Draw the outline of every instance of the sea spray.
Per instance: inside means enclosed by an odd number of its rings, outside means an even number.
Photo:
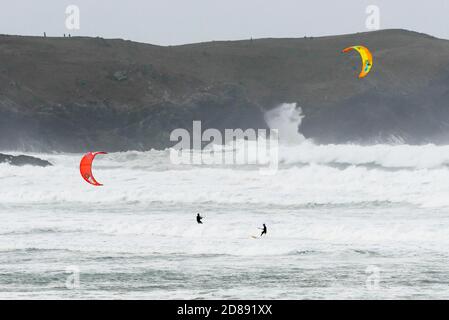
[[[280,143],[284,144],[297,145],[305,141],[304,136],[299,133],[299,127],[303,118],[302,109],[298,107],[296,103],[284,103],[273,109],[266,112],[265,119],[270,129],[277,129],[279,132]]]

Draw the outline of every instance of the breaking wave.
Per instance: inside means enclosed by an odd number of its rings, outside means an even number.
[[[285,104],[267,113],[266,118],[271,128],[279,129],[279,170],[272,176],[261,175],[256,166],[246,165],[198,165],[190,164],[178,165],[170,162],[170,150],[153,150],[145,152],[131,152],[114,153],[99,157],[95,162],[94,169],[96,178],[106,186],[95,189],[80,179],[78,168],[80,154],[59,154],[37,155],[54,163],[54,167],[42,168],[26,166],[13,168],[6,164],[0,164],[1,189],[0,200],[2,206],[32,203],[54,206],[76,202],[79,206],[100,204],[144,206],[150,204],[176,205],[203,204],[258,204],[264,206],[283,206],[302,207],[313,206],[370,205],[375,206],[380,203],[403,204],[424,207],[449,207],[449,146],[424,145],[418,146],[399,144],[383,144],[367,146],[355,145],[320,145],[304,138],[298,131],[302,119],[301,110],[294,104]],[[236,148],[247,147],[249,155],[257,153],[257,146],[255,141],[238,141]],[[226,148],[217,148],[215,152],[229,152]]]

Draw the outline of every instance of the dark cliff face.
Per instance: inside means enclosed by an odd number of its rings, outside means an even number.
[[[400,30],[383,31],[331,37],[295,39],[268,39],[204,43],[170,47],[162,47],[119,40],[106,40],[99,38],[51,38],[0,36],[0,149],[79,151],[98,149],[109,151],[170,147],[169,134],[175,128],[191,129],[193,120],[201,120],[204,128],[267,128],[263,116],[264,111],[284,102],[297,102],[305,114],[301,130],[304,135],[320,142],[378,142],[396,135],[411,143],[449,142],[446,132],[449,116],[449,42],[417,33]],[[359,58],[355,53],[341,54],[341,48],[357,44],[366,45],[373,53],[374,65],[370,74],[364,79],[357,78],[360,66]]]
[[[38,151],[50,151],[83,152],[87,150],[94,150],[115,151],[161,149],[176,144],[170,140],[170,133],[177,128],[183,128],[191,132],[193,120],[201,120],[203,130],[210,128],[216,128],[223,131],[227,128],[266,128],[261,107],[246,97],[242,88],[238,86],[224,85],[193,92],[182,101],[161,100],[149,105],[117,106],[105,103],[91,104],[70,103],[58,105],[48,105],[32,113],[3,110],[0,115],[0,148],[11,150],[16,149]]]

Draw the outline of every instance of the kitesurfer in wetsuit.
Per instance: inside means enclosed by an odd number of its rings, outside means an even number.
[[[262,236],[267,233],[267,228],[265,224],[263,224],[263,228],[258,228],[262,230],[262,232],[260,236]]]
[[[202,219],[204,218],[198,213],[196,217],[197,222],[198,224],[202,224],[201,218]]]

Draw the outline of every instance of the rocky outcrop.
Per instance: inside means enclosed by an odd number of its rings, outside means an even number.
[[[18,166],[30,165],[35,166],[44,167],[51,166],[53,165],[49,162],[35,157],[23,155],[14,156],[0,153],[0,163],[7,163],[11,165]]]

